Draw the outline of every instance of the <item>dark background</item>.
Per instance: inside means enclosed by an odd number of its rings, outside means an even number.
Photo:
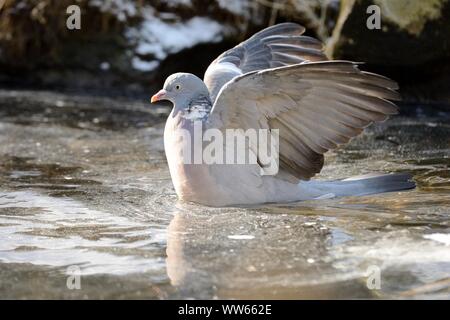
[[[109,0],[104,1],[90,0],[0,0],[0,86],[6,88],[46,89],[108,95],[147,97],[156,89],[169,74],[180,71],[189,72],[202,76],[209,63],[220,53],[244,40],[259,30],[272,24],[287,21],[297,22],[307,27],[307,34],[318,38],[324,42],[327,54],[334,59],[346,59],[367,63],[361,68],[388,76],[400,82],[402,96],[407,101],[440,104],[447,104],[450,100],[450,2],[446,0],[398,0],[394,1],[340,0],[291,0],[279,1],[257,0],[211,0]],[[142,54],[137,50],[140,40],[132,39],[127,35],[130,29],[141,32],[145,23],[157,20],[169,26],[179,26],[188,25],[190,20],[198,17],[215,22],[222,27],[216,36],[167,53],[163,59],[150,53]],[[66,26],[66,7],[76,3],[81,9],[81,30],[68,30]],[[381,14],[381,30],[370,30],[366,27],[367,7],[374,3],[380,6]],[[153,62],[158,66],[151,70],[139,70],[132,65],[133,57],[145,62]],[[158,36],[152,41],[150,36],[149,44],[158,46]],[[105,61],[109,68],[99,68]],[[206,29],[195,32],[210,32]],[[159,32],[151,29],[145,32]]]

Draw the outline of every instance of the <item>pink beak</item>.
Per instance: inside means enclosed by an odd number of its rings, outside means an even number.
[[[166,90],[162,89],[160,91],[151,97],[151,103],[154,103],[158,101],[163,100],[166,98],[166,92],[167,94]]]

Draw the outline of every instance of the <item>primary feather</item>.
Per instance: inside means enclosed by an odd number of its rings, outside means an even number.
[[[383,121],[390,115],[397,113],[397,107],[387,99],[397,100],[401,98],[395,90],[397,86],[395,82],[383,77],[360,71],[355,63],[346,61],[325,61],[323,62],[307,63],[269,69],[249,73],[236,77],[225,85],[220,92],[209,117],[211,127],[228,128],[258,129],[262,128],[279,129],[280,139],[280,167],[282,176],[292,181],[287,173],[298,179],[308,179],[320,171],[323,165],[323,153],[345,143],[362,132],[363,128],[376,121]]]
[[[307,61],[322,61],[328,59],[322,51],[323,47],[320,41],[307,36],[302,36],[306,28],[294,23],[283,23],[265,29],[257,33],[244,42],[225,52],[212,62],[205,73],[204,81],[210,92],[212,101],[214,101],[219,91],[225,84],[236,76],[254,71],[300,63]]]
[[[284,23],[263,30],[235,47],[223,53],[208,67],[203,81],[192,74],[181,73],[170,76],[156,98],[163,97],[173,102],[174,108],[167,121],[164,136],[166,153],[173,182],[178,195],[182,199],[209,205],[251,204],[267,202],[293,201],[333,196],[359,195],[406,189],[414,187],[409,175],[388,175],[339,181],[307,181],[322,169],[324,161],[324,153],[346,143],[359,134],[371,123],[385,120],[391,115],[397,114],[398,110],[393,101],[400,99],[396,82],[382,76],[360,70],[357,63],[346,61],[328,61],[318,40],[302,35],[305,28],[293,23]],[[220,130],[225,136],[225,129],[239,129],[241,135],[248,129],[266,129],[273,134],[277,128],[279,135],[279,172],[274,176],[262,176],[260,172],[264,167],[259,146],[250,144],[247,149],[258,159],[257,164],[230,165],[184,164],[179,154],[186,144],[175,135],[181,130],[193,131],[194,121],[201,121],[206,129]]]

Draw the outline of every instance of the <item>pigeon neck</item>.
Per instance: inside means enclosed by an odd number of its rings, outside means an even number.
[[[204,95],[200,95],[189,102],[186,108],[183,109],[181,113],[181,117],[188,120],[196,121],[200,120],[202,121],[206,120],[209,114],[212,107],[212,102],[211,104],[210,98]]]

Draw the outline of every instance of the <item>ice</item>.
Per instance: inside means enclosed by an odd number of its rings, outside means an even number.
[[[250,240],[255,238],[254,236],[250,235],[228,235],[229,240],[230,239],[237,240]]]
[[[425,240],[426,239],[427,239],[442,243],[446,245],[450,245],[450,234],[438,233],[432,233],[434,234],[424,235]]]

